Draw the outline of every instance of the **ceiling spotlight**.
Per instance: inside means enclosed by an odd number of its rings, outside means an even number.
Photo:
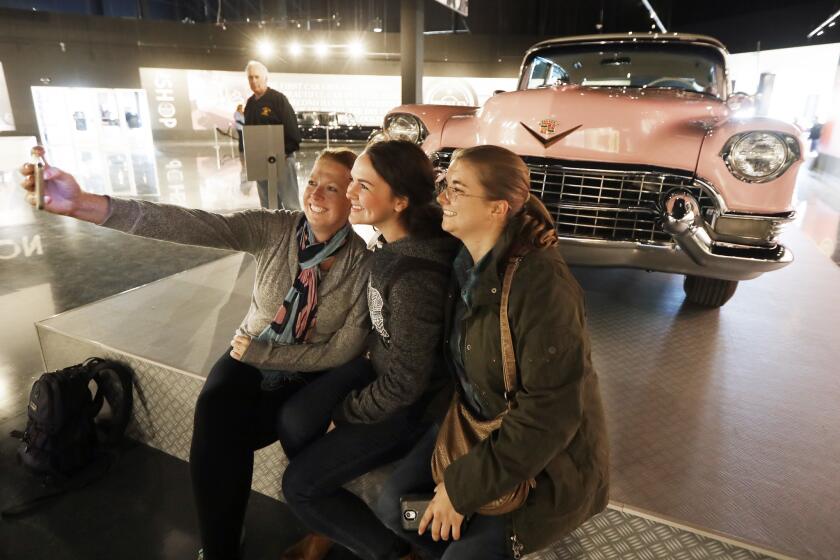
[[[315,50],[315,54],[319,57],[323,57],[327,55],[328,51],[328,46],[324,43],[317,43],[314,48]]]
[[[373,32],[379,33],[383,31],[383,26],[381,18],[377,17],[376,16],[372,22],[371,27],[371,28]]]
[[[364,45],[359,41],[355,41],[350,43],[347,48],[350,55],[354,57],[359,57],[363,55],[365,51]]]
[[[301,55],[303,51],[302,47],[299,43],[295,42],[289,46],[289,48],[290,54],[293,56],[297,56]]]
[[[257,44],[257,49],[261,57],[266,58],[272,57],[275,51],[273,44],[267,40],[262,40]]]

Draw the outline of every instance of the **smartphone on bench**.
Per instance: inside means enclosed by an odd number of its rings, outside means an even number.
[[[400,507],[402,528],[407,531],[415,531],[419,530],[420,522],[434,495],[433,493],[426,494],[411,494],[400,497]]]

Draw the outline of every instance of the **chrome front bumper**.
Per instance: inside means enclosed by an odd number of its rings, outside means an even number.
[[[774,244],[765,246],[714,241],[700,215],[696,201],[688,193],[675,193],[665,202],[661,228],[673,237],[671,244],[653,244],[619,241],[604,241],[560,236],[560,247],[568,263],[573,265],[609,267],[627,267],[737,281],[756,278],[763,273],[779,269],[793,262],[793,254],[782,245]],[[792,219],[790,215],[772,220],[779,225]]]

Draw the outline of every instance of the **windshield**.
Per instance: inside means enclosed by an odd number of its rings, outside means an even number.
[[[344,126],[356,126],[355,118],[353,114],[349,113],[339,112],[341,113],[337,113],[337,121],[339,125]]]
[[[675,44],[615,43],[617,44],[567,45],[552,47],[532,53],[526,61],[520,82],[519,89],[531,89],[568,84],[576,84],[586,86],[677,89],[723,97],[725,93],[726,81],[723,58],[717,50],[699,45]]]
[[[312,126],[317,125],[317,114],[314,112],[298,112],[298,120],[301,125],[306,126]]]
[[[336,117],[335,113],[327,112],[318,112],[318,118],[320,126],[327,126],[334,127],[336,124]]]

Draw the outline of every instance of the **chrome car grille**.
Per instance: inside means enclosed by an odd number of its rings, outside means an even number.
[[[554,217],[558,236],[615,241],[630,241],[660,244],[671,243],[671,236],[660,226],[661,206],[664,195],[674,190],[690,192],[698,201],[703,216],[715,208],[714,198],[694,181],[690,174],[626,169],[592,169],[569,165],[542,158],[522,157],[530,171],[532,194],[538,196]],[[452,151],[433,153],[432,159],[436,167],[443,169],[448,168]]]

